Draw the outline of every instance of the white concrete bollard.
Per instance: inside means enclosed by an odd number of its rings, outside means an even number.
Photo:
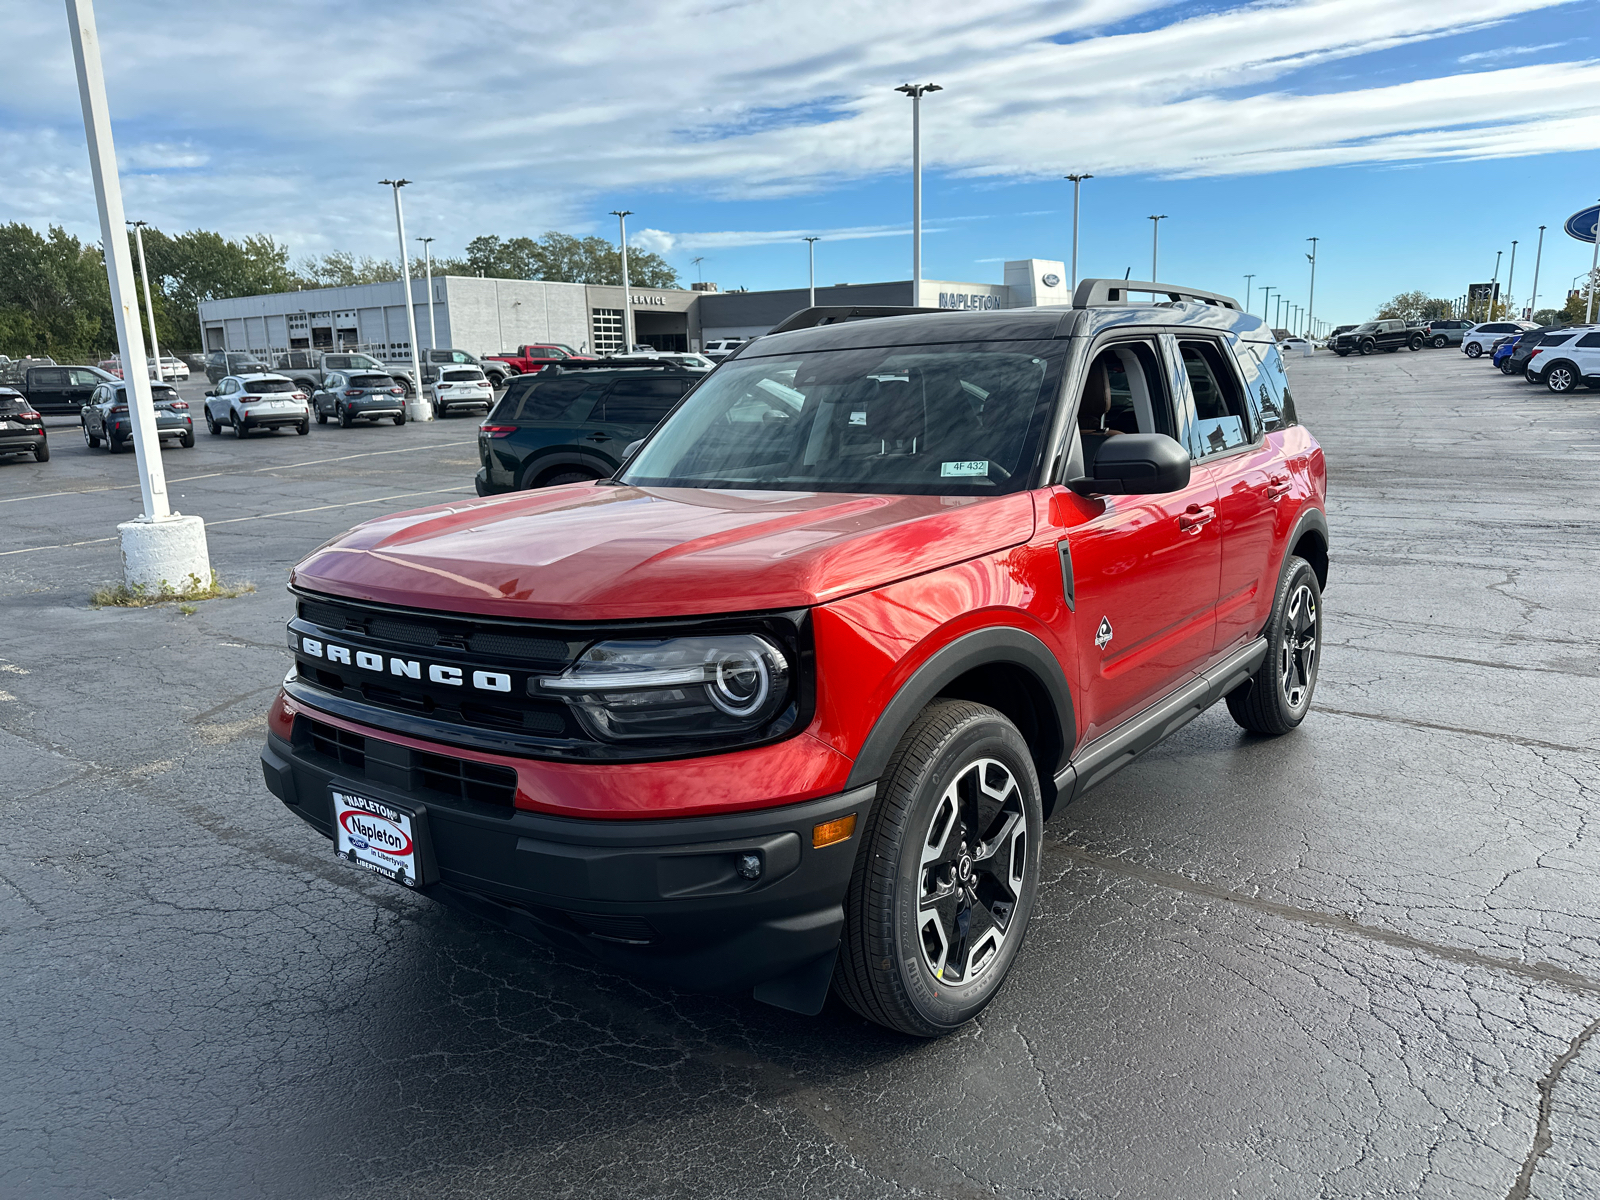
[[[203,520],[199,517],[174,514],[168,518],[156,521],[135,520],[117,525],[121,541],[124,581],[128,587],[142,586],[153,592],[166,588],[179,592],[191,590],[195,586],[191,576],[199,581],[200,590],[211,586],[211,570]]]

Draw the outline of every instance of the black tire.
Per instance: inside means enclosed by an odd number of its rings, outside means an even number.
[[[1360,355],[1365,356],[1370,355],[1376,348],[1375,342],[1369,339],[1361,342],[1358,347],[1358,351]]]
[[[1545,366],[1543,373],[1544,381],[1549,391],[1559,394],[1567,393],[1576,388],[1581,381],[1581,372],[1568,360],[1560,360]]]
[[[48,462],[50,458],[50,450],[47,440],[41,439],[34,449],[34,456],[37,462]]]
[[[404,412],[397,414],[392,418],[394,426],[403,426],[406,422],[406,416]]]
[[[316,411],[316,419],[318,424],[326,424],[328,420],[327,414],[319,409]]]
[[[528,486],[532,489],[593,480],[600,477],[596,472],[580,468],[557,468],[543,476],[537,477]]]
[[[107,433],[107,444],[109,453],[114,454],[119,454],[124,451],[126,444],[125,440],[117,436],[113,433]]]
[[[1297,557],[1290,557],[1282,576],[1267,627],[1268,654],[1254,676],[1225,697],[1230,714],[1241,727],[1253,733],[1275,736],[1294,730],[1309,712],[1320,663],[1322,620],[1320,586],[1311,564]]]
[[[341,427],[347,429],[351,427],[353,422],[353,418],[348,410],[342,403],[336,406],[336,416]]]
[[[1476,359],[1482,356],[1483,350],[1481,344],[1474,342],[1467,345],[1464,353],[1471,359]]]
[[[1441,335],[1435,337],[1432,342],[1433,348],[1444,348],[1448,341],[1447,337]]]
[[[1397,352],[1400,347],[1398,346],[1390,346],[1388,347],[1384,347],[1385,353],[1393,353]]]
[[[402,376],[396,378],[396,383],[400,386],[405,397],[409,398],[413,393],[414,390],[409,380]]]
[[[299,423],[296,427],[297,434],[303,436],[308,435],[310,431],[310,418],[308,416]]]
[[[832,985],[842,1000],[865,1019],[912,1036],[933,1037],[951,1032],[976,1016],[998,993],[1023,943],[1037,892],[1043,822],[1037,775],[1025,741],[1010,720],[990,707],[963,700],[937,700],[924,709],[901,740],[879,784],[845,900],[842,941]]]
[[[230,423],[236,438],[241,440],[245,438],[247,431],[247,426],[244,420],[241,419],[237,413],[230,413]]]
[[[1502,373],[1509,376],[1513,373],[1513,366],[1509,357],[1500,361],[1499,368]]]
[[[90,432],[86,422],[83,422],[82,429],[86,444],[90,449],[98,448],[100,441],[100,437]]]
[[[297,389],[304,392],[308,397],[313,395],[318,390],[317,385],[305,380],[295,380],[294,385]]]
[[[1419,335],[1413,337],[1408,343],[1408,348],[1413,352],[1420,351],[1423,347],[1424,341],[1422,337]]]
[[[211,414],[209,407],[205,411],[205,419],[209,433],[215,436],[221,434],[221,427]]]
[[[182,448],[193,448],[195,441],[195,433],[190,429],[181,435],[179,440]]]
[[[1340,357],[1345,357],[1349,355],[1350,351],[1347,349],[1342,349],[1334,351]]]

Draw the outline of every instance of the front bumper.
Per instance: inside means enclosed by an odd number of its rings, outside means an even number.
[[[662,820],[589,820],[553,816],[462,799],[423,788],[412,750],[368,736],[366,763],[355,772],[316,750],[302,714],[289,741],[271,732],[261,755],[266,785],[288,808],[325,836],[333,838],[331,785],[423,812],[433,859],[420,891],[542,941],[584,953],[618,970],[689,990],[727,992],[754,989],[758,998],[806,1013],[820,1010],[843,925],[842,904],[875,793],[872,785],[816,800],[758,811]],[[847,841],[817,849],[811,844],[815,825],[854,813],[855,832]],[[753,881],[739,877],[737,863],[747,853],[762,860],[761,876]]]

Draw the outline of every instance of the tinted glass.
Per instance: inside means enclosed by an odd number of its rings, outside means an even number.
[[[1569,332],[1562,332],[1560,333],[1548,333],[1543,335],[1539,340],[1538,344],[1541,346],[1552,346],[1564,344],[1572,338],[1573,334]]]
[[[395,386],[393,379],[387,375],[368,374],[352,375],[349,386],[357,388],[370,388],[385,389]]]
[[[1267,347],[1243,342],[1233,344],[1234,355],[1245,381],[1246,400],[1252,410],[1255,426],[1268,433],[1282,429],[1287,424],[1280,409],[1276,390],[1269,384],[1263,362]]]
[[[733,360],[707,379],[638,454],[625,482],[648,486],[694,486],[744,489],[988,496],[1030,487],[1044,428],[1053,405],[1062,349],[1058,344],[999,343],[981,346],[888,347]]]
[[[251,381],[245,385],[247,390],[252,394],[291,393],[299,390],[291,381],[266,379]]]
[[[87,369],[73,368],[68,371],[72,387],[92,387],[101,382],[104,376]]]
[[[31,386],[45,388],[63,388],[67,386],[68,376],[66,369],[36,369],[29,375]]]
[[[604,382],[592,379],[570,378],[540,382],[538,377],[531,377],[519,387],[520,380],[514,381],[496,412],[504,419],[515,419],[523,421],[580,422],[588,419],[596,401],[604,391]]]
[[[620,379],[614,383],[604,402],[602,419],[608,423],[639,424],[652,427],[662,419],[683,394],[685,381],[678,379]]]
[[[1223,359],[1215,342],[1179,342],[1179,347],[1195,408],[1195,423],[1190,440],[1191,451],[1196,458],[1227,451],[1252,441],[1251,422],[1236,378]]]
[[[25,412],[31,412],[31,407],[22,397],[15,395],[0,395],[0,417]]]
[[[475,369],[467,370],[458,369],[442,371],[442,379],[447,382],[484,382],[485,378],[481,372]]]
[[[1592,332],[1584,335],[1577,341],[1576,346],[1582,348],[1600,348],[1600,332]]]

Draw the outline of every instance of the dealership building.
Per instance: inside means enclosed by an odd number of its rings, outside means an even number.
[[[430,346],[430,300],[434,345],[485,355],[531,343],[560,342],[586,354],[622,351],[624,290],[617,286],[437,275],[431,282],[412,280],[411,295],[420,346]],[[205,350],[241,350],[268,354],[297,349],[363,349],[381,356],[404,356],[410,352],[403,283],[399,281],[205,301],[198,306]],[[636,340],[661,350],[696,351],[709,340],[758,336],[810,303],[807,289],[720,292],[712,284],[686,289],[630,288]],[[815,301],[824,306],[915,306],[955,309],[999,309],[1070,303],[1070,293],[1060,261],[1031,259],[1005,263],[1003,283],[984,283],[923,280],[917,297],[911,281],[818,286]]]

